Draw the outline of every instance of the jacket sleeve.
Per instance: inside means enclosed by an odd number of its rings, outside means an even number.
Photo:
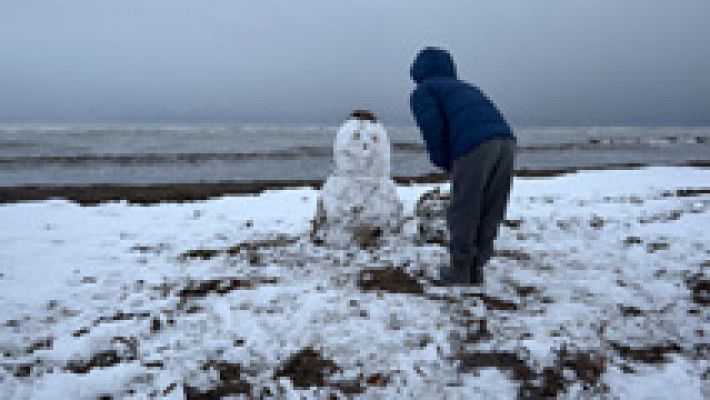
[[[412,113],[425,141],[432,163],[448,172],[451,168],[448,145],[449,141],[448,134],[447,125],[441,112],[440,107],[435,97],[425,88],[420,85],[412,94],[410,98],[410,105]]]

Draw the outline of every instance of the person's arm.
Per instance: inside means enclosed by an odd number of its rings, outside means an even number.
[[[445,121],[436,98],[425,88],[420,85],[412,94],[410,100],[410,105],[412,113],[426,143],[430,158],[433,164],[447,171],[450,171],[450,160],[448,146],[449,139]]]

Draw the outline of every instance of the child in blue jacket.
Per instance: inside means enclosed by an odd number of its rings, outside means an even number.
[[[498,233],[498,228],[505,215],[511,188],[515,153],[515,138],[511,128],[494,104],[476,87],[457,78],[455,65],[450,54],[442,49],[430,47],[420,51],[411,67],[411,76],[417,85],[411,96],[410,103],[412,112],[426,144],[432,163],[450,173],[452,181],[451,198],[447,219],[450,241],[449,247],[451,259],[450,267],[441,271],[441,279],[450,284],[479,285],[483,284],[483,267],[493,254],[493,242]]]

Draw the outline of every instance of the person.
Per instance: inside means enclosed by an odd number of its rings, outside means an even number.
[[[450,285],[483,285],[483,268],[493,254],[493,242],[498,234],[498,228],[505,216],[511,188],[516,144],[516,139],[510,126],[495,105],[475,86],[457,78],[456,68],[451,55],[445,50],[429,46],[418,53],[411,67],[411,77],[416,84],[410,99],[411,111],[424,139],[432,163],[451,174],[451,199],[447,214],[447,228],[449,232],[450,265],[440,271],[441,279]]]

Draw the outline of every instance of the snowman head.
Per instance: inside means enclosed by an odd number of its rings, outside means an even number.
[[[337,134],[334,146],[335,170],[336,175],[345,176],[388,177],[390,173],[390,147],[387,132],[371,112],[363,110],[355,110],[340,128]]]

